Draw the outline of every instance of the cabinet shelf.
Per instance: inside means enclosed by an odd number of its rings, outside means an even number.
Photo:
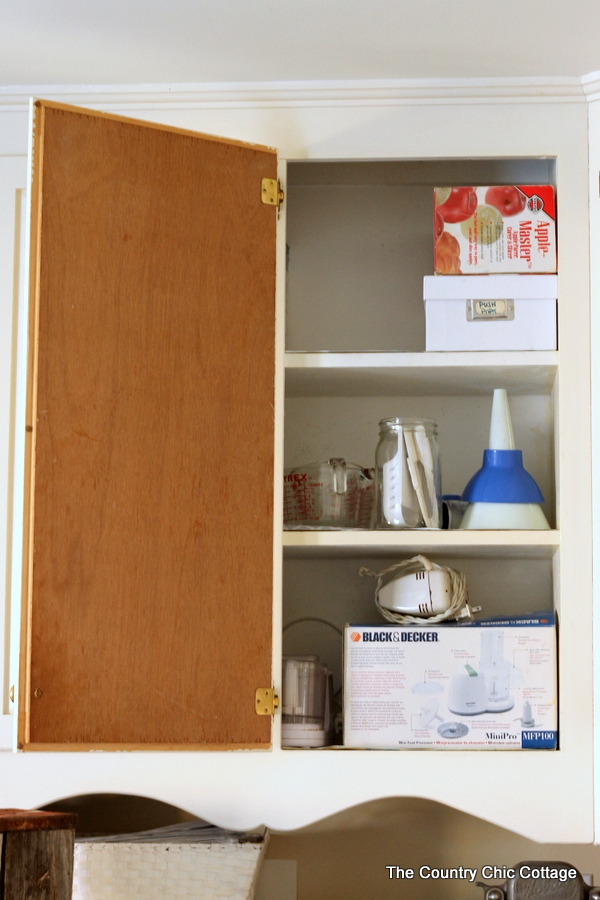
[[[458,530],[370,531],[283,531],[284,556],[289,559],[298,558],[339,558],[365,556],[382,557],[392,557],[404,553],[429,553],[451,558],[469,557],[527,559],[551,559],[560,544],[560,532],[556,530],[540,531],[462,531]]]
[[[414,396],[435,394],[446,395],[488,395],[493,388],[503,386],[512,394],[550,394],[553,388],[558,362],[558,351],[505,351],[501,352],[457,352],[389,353],[289,352],[285,354],[286,396],[393,396],[404,392]]]

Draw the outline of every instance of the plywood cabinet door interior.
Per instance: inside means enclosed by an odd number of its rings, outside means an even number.
[[[255,715],[255,690],[271,685],[271,624],[272,620],[275,273],[276,209],[261,202],[261,179],[276,178],[277,158],[272,150],[39,101],[34,105],[29,352],[19,744],[26,749],[102,746],[269,746],[270,718]]]

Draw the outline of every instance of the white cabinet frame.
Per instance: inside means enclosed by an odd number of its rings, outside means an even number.
[[[560,547],[554,556],[560,631],[561,743],[560,751],[496,752],[284,751],[279,748],[280,718],[275,716],[272,752],[29,754],[0,755],[0,805],[34,807],[61,797],[106,791],[153,796],[229,827],[250,827],[262,822],[276,829],[295,828],[374,798],[399,795],[429,797],[537,840],[551,842],[591,842],[594,838],[593,806],[592,603],[592,521],[590,427],[588,205],[590,191],[588,177],[588,104],[579,78],[525,82],[320,86],[236,88],[174,92],[131,91],[79,92],[34,90],[35,94],[224,136],[278,146],[282,159],[358,159],[506,157],[555,157],[560,224],[559,341],[555,412],[557,465],[561,474],[557,492]],[[26,97],[15,92],[0,104],[0,156],[26,152]],[[274,616],[274,670],[277,689],[281,658],[279,576],[276,569]],[[285,235],[282,227],[279,248],[279,308],[283,310]],[[0,422],[0,453],[7,453],[13,439],[4,415]],[[281,424],[283,395],[283,361],[279,359],[277,413]],[[4,298],[13,271],[2,256],[0,276]],[[6,375],[0,377],[0,398],[7,396]],[[277,432],[277,455],[282,456],[282,434]],[[4,178],[0,190],[4,198],[7,182]]]

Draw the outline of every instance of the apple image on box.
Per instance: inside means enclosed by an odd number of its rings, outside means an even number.
[[[460,263],[460,246],[458,240],[445,230],[435,243],[435,269],[438,274],[461,274]]]
[[[435,211],[435,241],[443,234],[445,224],[443,218],[437,209]]]
[[[458,223],[470,218],[473,214],[477,205],[477,196],[473,187],[460,187],[448,189],[436,189],[436,209],[446,223]]]
[[[517,215],[522,212],[525,208],[527,200],[526,196],[514,185],[489,187],[485,195],[485,203],[495,208],[505,217]]]
[[[460,228],[465,238],[471,241],[476,241],[478,244],[489,245],[496,242],[499,238],[503,229],[503,218],[499,211],[495,208],[486,204],[477,206],[473,216],[461,223]]]

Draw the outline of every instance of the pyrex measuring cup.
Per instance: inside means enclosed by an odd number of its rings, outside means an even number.
[[[376,452],[376,468],[377,502],[376,527],[394,529],[425,527],[440,528],[440,471],[436,424],[433,420],[420,418],[387,418],[380,421],[380,439]]]
[[[372,528],[372,514],[374,503],[374,471],[347,462],[342,458],[332,458],[326,461],[310,463],[287,471],[284,477],[284,524],[289,527],[313,527]]]

